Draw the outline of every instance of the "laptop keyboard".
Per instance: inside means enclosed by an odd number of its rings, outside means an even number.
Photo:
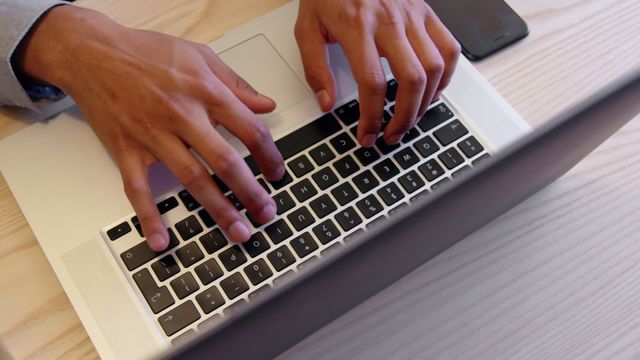
[[[463,123],[450,104],[445,101],[434,103],[414,128],[405,135],[400,144],[389,145],[380,137],[373,148],[363,148],[358,145],[355,137],[359,111],[358,100],[352,100],[275,142],[286,162],[286,175],[281,181],[270,183],[263,178],[255,161],[249,156],[245,160],[262,186],[274,199],[277,205],[277,217],[268,224],[260,225],[249,218],[256,230],[250,240],[241,245],[229,242],[210,216],[186,190],[180,189],[157,204],[169,228],[170,244],[167,250],[157,253],[148,249],[137,216],[130,216],[103,230],[106,241],[136,293],[141,297],[162,335],[174,343],[204,327],[213,326],[252,299],[287,281],[298,272],[313,266],[320,258],[337,249],[356,235],[383,221],[399,209],[428,194],[489,156],[484,147]],[[391,80],[388,87],[383,126],[388,123],[394,110],[396,82]],[[246,214],[243,206],[225,184],[212,174],[217,184],[236,208]]]

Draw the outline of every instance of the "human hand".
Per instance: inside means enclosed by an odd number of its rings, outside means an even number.
[[[272,100],[259,94],[229,68],[207,47],[162,34],[125,28],[97,13],[74,6],[60,6],[49,11],[32,31],[19,52],[18,63],[23,72],[35,79],[56,85],[71,95],[100,139],[113,156],[121,172],[125,191],[139,219],[150,248],[157,251],[165,249],[169,242],[168,235],[153,198],[148,179],[148,167],[157,161],[163,162],[186,188],[203,206],[232,241],[244,242],[251,236],[250,224],[225,197],[210,176],[205,166],[209,166],[234,193],[256,221],[264,223],[273,218],[276,212],[275,202],[258,183],[242,158],[214,128],[220,124],[240,139],[252,153],[267,179],[278,180],[285,174],[283,160],[266,126],[253,114],[272,111],[276,106]],[[202,158],[203,163],[191,152],[190,147]]]
[[[448,84],[454,72],[460,52],[460,46],[424,0],[301,0],[295,32],[308,82],[317,95],[319,104],[324,111],[330,111],[335,101],[335,81],[329,67],[326,45],[338,42],[345,52],[358,85],[360,105],[360,119],[357,136],[361,145],[368,147],[373,145],[381,129],[386,88],[386,78],[380,62],[381,56],[386,58],[399,85],[395,113],[384,132],[385,142],[392,144],[398,143],[404,134],[415,125],[417,121],[426,111],[433,98],[439,97],[440,93]]]

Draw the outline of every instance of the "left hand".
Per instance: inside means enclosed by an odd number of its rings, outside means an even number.
[[[335,102],[335,82],[329,66],[326,44],[339,43],[345,52],[358,85],[361,115],[357,135],[359,143],[367,148],[373,145],[381,129],[386,89],[386,78],[379,57],[386,58],[399,85],[395,113],[384,133],[385,141],[390,144],[398,143],[406,132],[411,129],[426,111],[429,105],[449,83],[455,69],[460,52],[460,46],[424,0],[301,0],[295,32],[301,54],[307,80],[317,96],[319,104],[324,111],[330,111]]]

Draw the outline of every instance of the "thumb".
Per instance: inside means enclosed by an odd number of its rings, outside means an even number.
[[[327,42],[317,22],[313,21],[298,19],[295,30],[296,40],[299,48],[307,82],[316,95],[318,103],[323,111],[327,112],[331,110],[335,102],[335,81],[329,65],[329,61],[327,49]]]

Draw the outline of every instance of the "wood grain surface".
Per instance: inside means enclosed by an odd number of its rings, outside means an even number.
[[[564,177],[530,199],[283,354],[281,358],[440,359],[509,359],[518,358],[545,359],[640,358],[640,159],[640,119],[635,119]],[[625,72],[640,65],[640,2],[636,0],[509,0],[509,4],[528,21],[531,33],[525,40],[476,66],[507,100],[535,127],[597,91]],[[98,358],[97,354],[3,179],[0,182],[0,337],[14,358]],[[210,42],[222,33],[288,1],[284,0],[245,0],[223,1],[185,0],[140,0],[118,1],[79,0],[77,4],[105,12],[124,25],[164,32],[198,42]],[[17,109],[0,109],[0,137],[8,136],[29,124],[33,115]]]

